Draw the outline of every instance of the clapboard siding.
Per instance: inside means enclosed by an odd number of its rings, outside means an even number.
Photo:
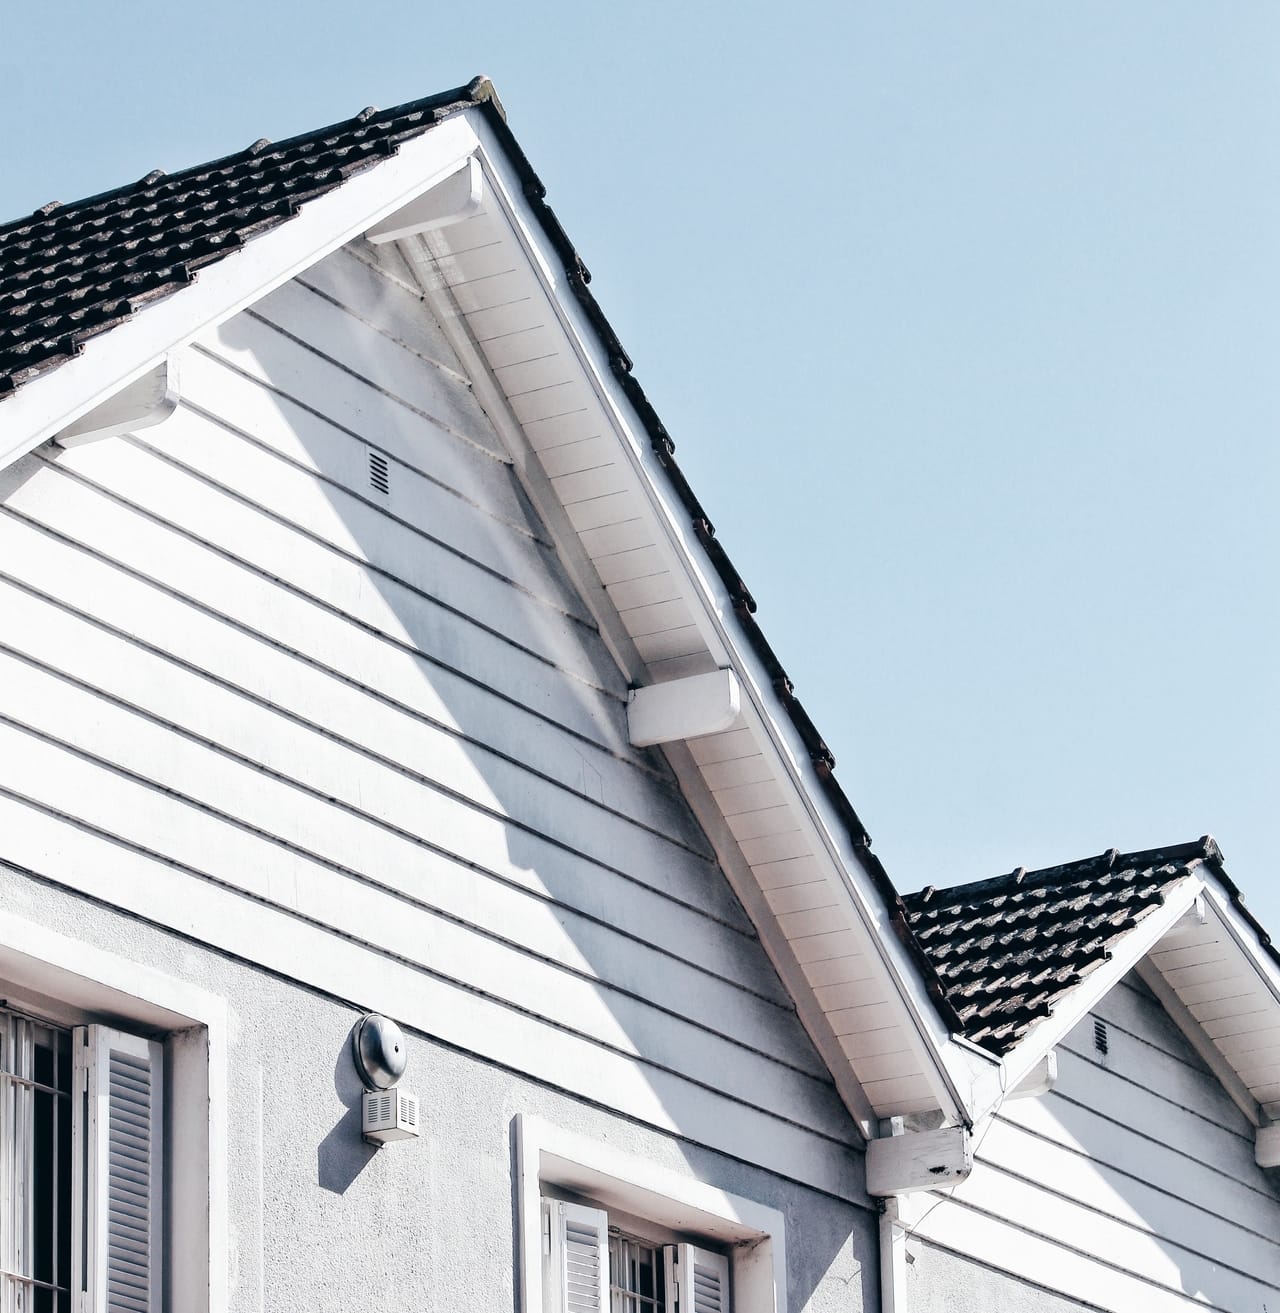
[[[1259,1309],[1280,1295],[1280,1192],[1253,1161],[1253,1129],[1151,996],[1136,979],[1114,990],[1059,1046],[1059,1084],[1045,1097],[1007,1103],[982,1135],[972,1178],[924,1217],[920,1237],[1116,1313],[1204,1306],[1227,1310]],[[1107,1053],[1094,1045],[1094,1020],[1107,1024]]]
[[[561,844],[566,858],[575,854],[592,858],[632,878],[679,895],[687,891],[705,907],[746,930],[745,916],[726,890],[707,881],[708,858],[662,833],[664,816],[670,810],[670,796],[656,794],[663,806],[645,827],[629,826],[621,843],[614,828],[622,822],[597,808],[539,804],[535,797],[532,816],[526,825],[532,843],[541,844],[543,834]],[[183,591],[199,587],[203,580],[198,568],[181,569],[176,543],[161,539],[170,550],[160,570],[170,584]],[[263,601],[268,634],[298,651],[309,650],[309,635],[305,622],[296,628],[270,623],[271,593]],[[527,773],[519,779],[518,794],[514,789],[503,810],[520,822],[520,802],[536,789],[539,781]],[[83,504],[59,490],[45,511],[84,510]],[[11,499],[24,508],[31,508],[40,490],[30,482]],[[238,581],[231,577],[225,583],[225,597],[234,597]],[[505,763],[486,776],[491,789],[498,784],[494,774],[505,774]],[[486,734],[500,733],[500,723],[490,718],[485,725]],[[492,843],[503,847],[507,840],[499,826]],[[124,515],[124,509],[113,505],[111,511]],[[492,659],[495,667],[500,663],[496,651]],[[452,781],[443,779],[440,784],[447,788]],[[456,634],[449,642],[458,645]],[[74,520],[63,527],[73,529]],[[214,557],[215,567],[223,562]]]
[[[780,1175],[855,1201],[862,1197],[861,1160],[840,1143],[754,1108],[651,1062],[643,1063],[532,1017],[480,992],[463,990],[384,949],[375,950],[279,905],[269,894],[254,900],[232,897],[217,881],[186,870],[158,852],[135,849],[63,812],[38,808],[0,788],[0,823],[9,865],[79,890],[101,901],[356,1005],[376,1007],[396,999],[400,1021],[413,1029],[642,1122],[774,1170]]]
[[[39,616],[40,601],[0,580],[0,604],[16,631],[0,648],[7,687],[29,699],[45,693],[66,701],[73,714],[100,715],[91,686],[51,665],[75,650],[95,665],[97,683],[110,685],[108,708],[122,702],[125,714],[143,716],[163,734],[178,734],[233,762],[242,761],[245,746],[255,737],[261,750],[251,767],[279,785],[298,824],[308,810],[316,815],[311,832],[325,837],[326,809],[336,804],[376,831],[360,836],[378,865],[378,880],[449,914],[474,919],[495,933],[533,934],[535,950],[586,969],[576,939],[599,935],[599,924],[621,916],[629,934],[669,959],[648,993],[677,1007],[686,988],[721,1013],[720,1025],[729,1025],[740,1012],[761,1008],[758,1021],[773,1019],[778,1003],[758,993],[749,941],[744,936],[708,935],[704,915],[631,882],[607,904],[595,898],[590,865],[563,898],[555,898],[523,868],[506,863],[485,867],[476,858],[485,844],[484,825],[468,858],[450,850],[469,829],[465,812],[452,824],[429,825],[430,808],[422,806],[414,777],[374,753],[333,738],[318,726],[282,716],[279,736],[268,736],[255,721],[266,703],[179,668],[119,636],[114,638],[60,610],[39,627],[65,643],[41,657],[25,623]],[[539,935],[539,904],[529,905],[530,894],[555,908],[558,917],[573,913],[573,939],[561,932],[544,941]],[[597,954],[623,985],[634,962],[611,942],[622,931],[610,925]],[[137,745],[114,753],[115,765],[154,771],[145,730]],[[351,858],[340,849],[349,826],[335,821],[336,836],[323,847],[313,839],[313,854],[340,867]],[[195,788],[212,806],[219,798],[214,769],[202,774],[199,753],[188,768]],[[22,722],[57,736],[59,728],[35,709]],[[368,765],[358,783],[350,776],[354,749]],[[462,861],[487,881],[468,880],[458,867]],[[412,874],[398,885],[390,873],[410,865]],[[698,958],[709,938],[726,946]],[[794,1049],[783,1042],[778,1055],[794,1062]],[[269,786],[264,807],[270,821],[274,803]],[[79,745],[79,729],[73,725],[67,743]],[[179,764],[166,757],[167,780]],[[16,665],[6,654],[25,655]],[[691,964],[675,953],[682,946]]]
[[[351,563],[332,558],[327,565],[313,560],[315,593],[230,550],[204,542],[173,520],[175,506],[145,512],[126,497],[104,491],[68,465],[58,467],[60,483],[54,496],[27,483],[9,499],[13,507],[182,595],[189,595],[266,633],[279,629],[306,637],[305,651],[332,631],[315,614],[320,611],[405,652],[441,666],[608,749],[623,754],[626,739],[623,701],[593,694],[589,686],[559,672],[553,665],[507,642],[500,634],[464,623],[457,615],[401,588],[389,590],[406,598],[412,618],[402,620],[382,593]],[[234,545],[252,555],[254,542]],[[288,559],[277,563],[297,573]]]
[[[665,803],[667,815],[680,816],[669,779],[647,773],[642,760],[619,757],[602,744],[572,732],[535,710],[506,700],[498,718],[505,727],[502,750],[468,733],[464,726],[480,723],[483,710],[495,700],[493,692],[401,646],[388,645],[370,662],[366,631],[313,607],[307,616],[313,647],[304,653],[275,637],[286,624],[265,630],[166,590],[162,585],[108,561],[56,531],[19,520],[11,508],[0,514],[0,542],[12,547],[4,559],[12,576],[102,621],[195,663],[200,668],[258,691],[269,701],[307,715],[330,706],[354,735],[386,706],[386,717],[400,711],[416,723],[402,732],[415,735],[420,727],[437,728],[476,749],[501,755],[610,809],[643,820],[649,808]],[[333,681],[364,691],[369,696],[354,703],[334,698]],[[286,622],[291,610],[283,605],[278,614]],[[636,774],[646,775],[646,783],[637,789]],[[269,582],[261,588],[267,602],[271,597]],[[242,597],[251,594],[253,580],[246,582]]]
[[[508,938],[478,933],[474,912],[463,924],[398,895],[398,888],[414,886],[410,855],[373,851],[387,860],[385,880],[397,889],[361,877],[358,868],[315,859],[303,845],[312,840],[311,815],[298,815],[287,836],[205,805],[171,785],[81,751],[73,751],[47,731],[30,732],[1,717],[0,730],[0,787],[52,809],[64,794],[63,811],[140,849],[163,834],[166,855],[190,870],[200,870],[215,853],[220,881],[287,906],[315,923],[336,929],[370,947],[519,1008],[533,1006],[540,1016],[599,1045],[680,1072],[713,1088],[719,1081],[748,1103],[838,1137],[841,1125],[825,1081],[801,1074],[778,1060],[684,1019],[673,997],[666,1008],[534,955]],[[268,781],[258,781],[262,812],[277,811]],[[67,717],[83,715],[84,707],[69,697]],[[15,681],[13,686],[24,696],[37,691],[30,682]],[[767,1068],[772,1078],[752,1084],[752,1077]],[[230,794],[237,781],[219,781],[223,793]],[[251,810],[233,795],[235,812]],[[239,787],[254,788],[254,780],[246,775]],[[0,665],[7,685],[13,669]],[[152,745],[139,733],[141,751]]]
[[[286,399],[281,399],[203,350],[194,349],[184,358],[184,415],[200,415],[260,451],[307,472],[328,485],[340,487],[435,544],[503,577],[566,613],[589,622],[587,608],[548,565],[553,549],[538,537],[536,525],[523,518],[512,518],[475,503],[453,486],[328,423]],[[197,466],[191,446],[174,442],[169,424],[144,435],[147,444]],[[370,460],[379,455],[390,467],[386,492],[370,487]],[[440,533],[441,524],[448,524],[448,535]],[[259,457],[259,468],[271,470]]]
[[[0,522],[0,681],[9,692],[0,726],[5,859],[345,998],[393,1011],[406,1023],[595,1102],[850,1198],[860,1191],[854,1128],[662,758],[627,743],[624,682],[556,559],[489,426],[419,297],[367,261],[336,255],[189,350],[185,402],[169,423],[142,435],[29,458],[6,482]],[[369,481],[369,449],[388,458],[388,493]]]

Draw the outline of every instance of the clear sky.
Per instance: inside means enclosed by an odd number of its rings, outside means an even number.
[[[859,3],[383,4],[63,2],[9,7],[0,30],[1,214],[7,217],[302,130],[490,75],[679,451],[679,458],[760,605],[760,619],[839,760],[838,773],[901,889],[1216,834],[1253,909],[1280,936],[1276,859],[1280,669],[1276,586],[1280,489],[1280,6],[1270,2]]]

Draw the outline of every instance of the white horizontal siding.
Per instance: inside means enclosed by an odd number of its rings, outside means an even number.
[[[6,860],[349,1000],[395,1013],[404,1023],[600,1104],[849,1198],[861,1190],[853,1126],[661,758],[626,742],[624,683],[553,555],[453,357],[409,288],[373,267],[367,250],[337,255],[190,351],[188,404],[160,430],[27,462],[8,482],[0,523],[0,603],[11,622],[0,636],[0,775]],[[636,555],[616,572],[640,628],[673,620]],[[613,495],[596,479],[585,448],[553,475],[584,503]],[[388,458],[390,493],[369,484],[369,449]]]
[[[1094,1046],[1094,1016],[1084,1020],[1059,1048],[1059,1082],[1049,1096],[1007,1103],[980,1139],[972,1177],[924,1217],[920,1236],[1075,1299],[1122,1313],[1204,1306],[1227,1310],[1260,1308],[1280,1295],[1280,1192],[1253,1161],[1252,1129],[1146,989],[1126,982],[1109,993],[1094,1015],[1106,1025],[1107,1053]]]

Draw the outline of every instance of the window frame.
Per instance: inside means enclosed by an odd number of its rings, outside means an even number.
[[[646,1220],[652,1225],[724,1250],[729,1260],[735,1313],[787,1313],[785,1216],[780,1211],[651,1162],[527,1113],[515,1117],[517,1210],[519,1227],[517,1258],[521,1313],[559,1313],[545,1305],[542,1276],[542,1199],[564,1192],[592,1202],[592,1206]]]
[[[227,1201],[227,1065],[228,1007],[223,998],[154,969],[0,909],[0,994],[15,1008],[61,1027],[95,1021],[135,1034],[163,1036],[165,1051],[165,1151],[169,1162],[164,1233],[166,1285],[164,1307],[217,1313],[228,1306],[230,1237]]]

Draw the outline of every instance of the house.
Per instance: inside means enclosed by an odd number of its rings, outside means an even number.
[[[1262,1310],[1280,1286],[1280,959],[1229,881],[1212,840],[901,897],[887,877],[725,551],[485,79],[459,90],[34,214],[0,230],[0,1308],[58,1310],[520,1309],[523,1313],[1027,1309]]]

